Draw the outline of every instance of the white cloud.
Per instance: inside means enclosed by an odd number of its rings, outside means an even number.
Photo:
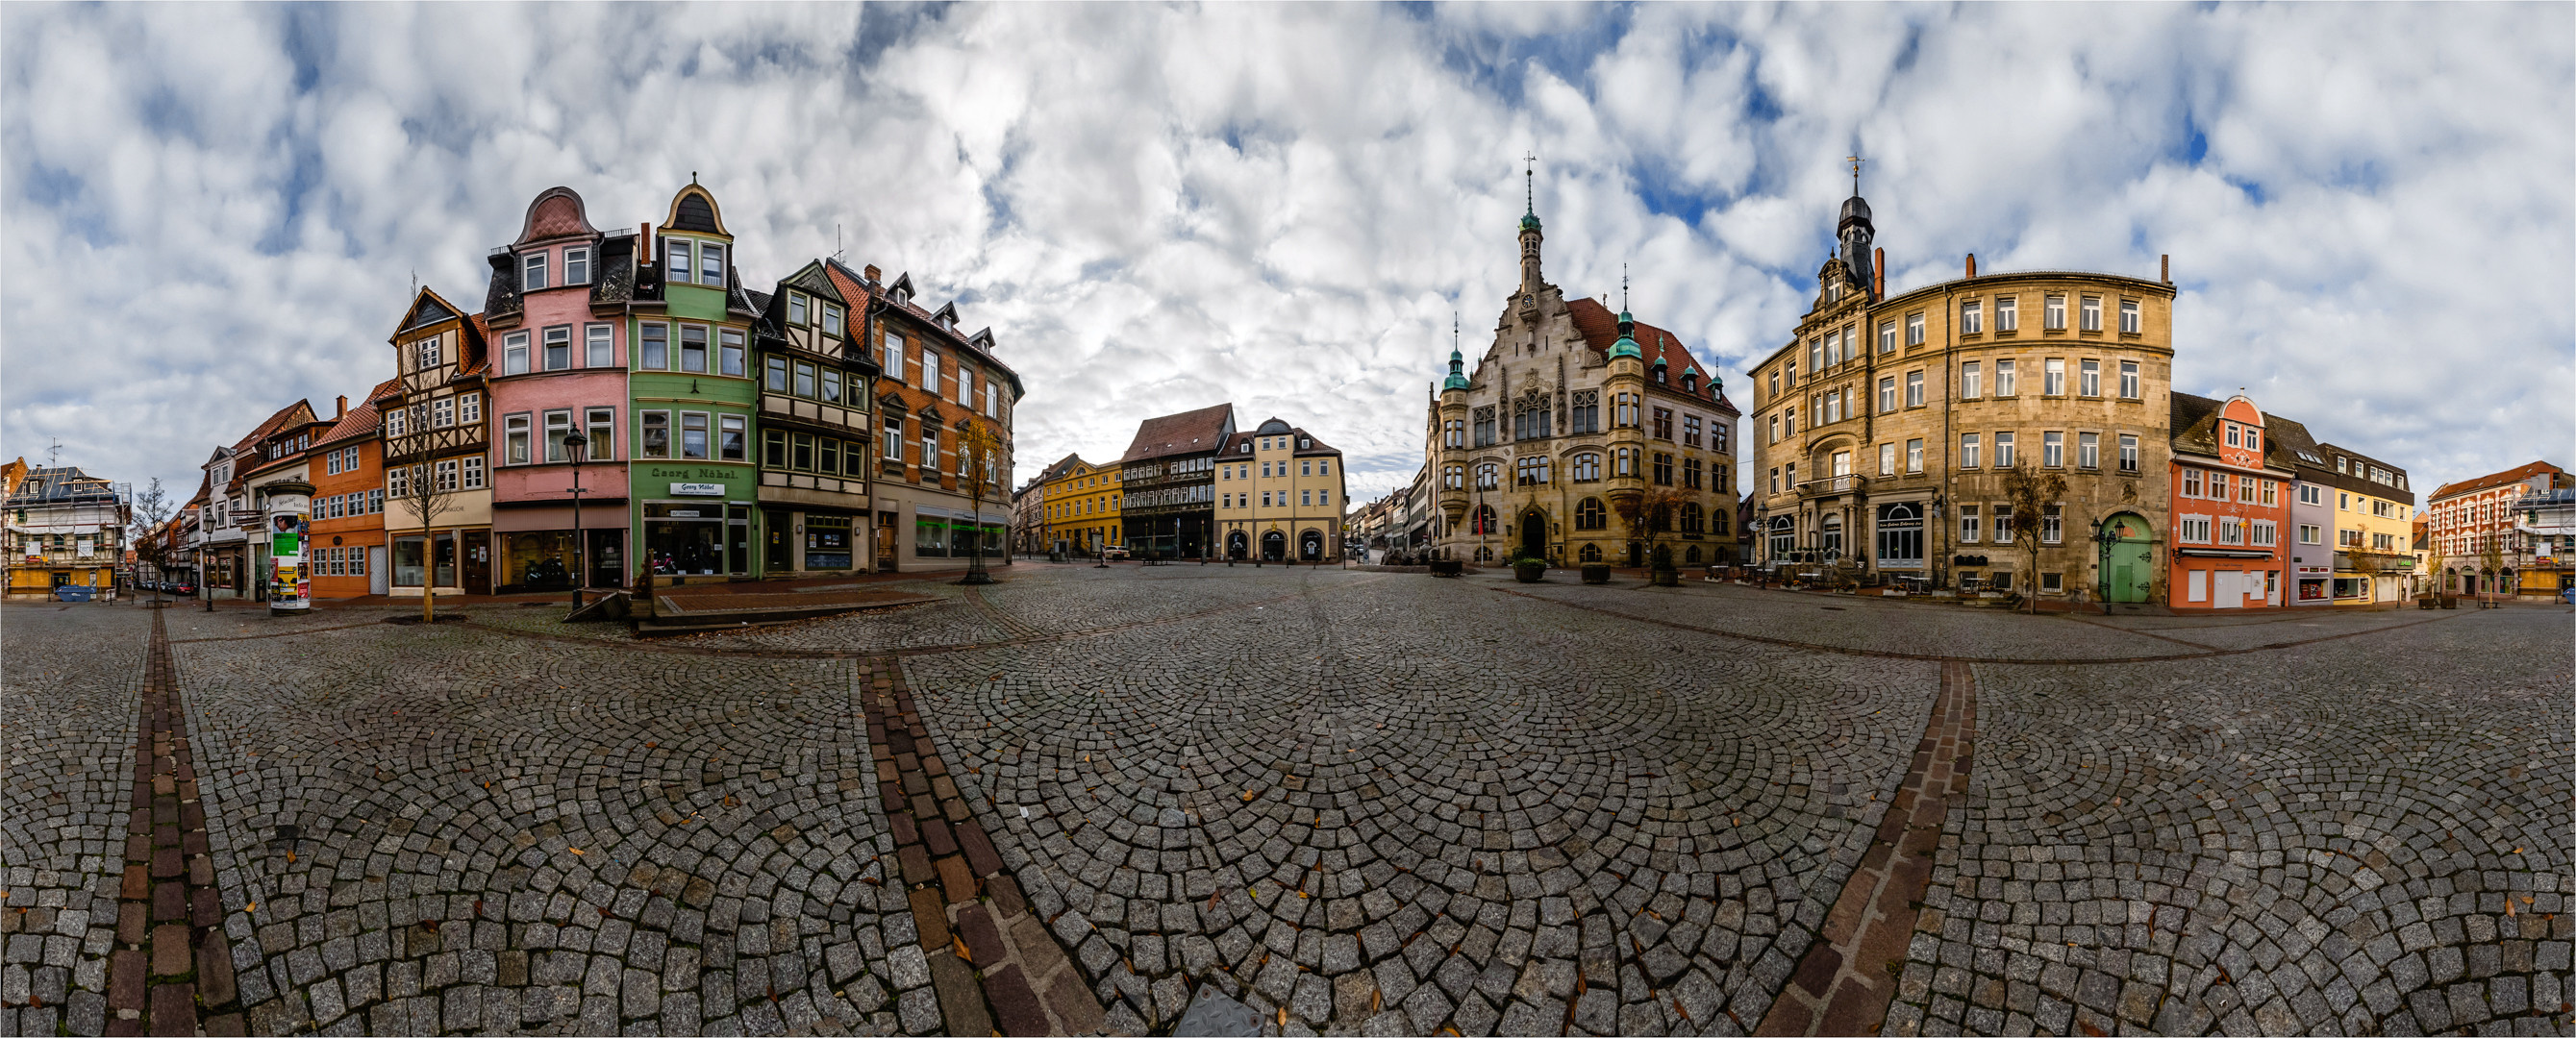
[[[480,301],[485,250],[514,236],[528,199],[559,182],[580,190],[601,227],[653,222],[692,170],[719,195],[753,277],[774,277],[845,240],[850,258],[901,272],[994,332],[1031,389],[1018,425],[1021,474],[1070,451],[1114,458],[1140,418],[1220,400],[1299,422],[1352,454],[1355,492],[1380,492],[1418,464],[1423,388],[1442,374],[1453,307],[1475,356],[1512,281],[1521,153],[1535,149],[1550,276],[1572,294],[1611,295],[1627,262],[1640,317],[1681,334],[1729,380],[1784,339],[1808,300],[1846,184],[1839,159],[1861,148],[1893,289],[1955,276],[1967,251],[1991,268],[2084,268],[2147,274],[2169,252],[2185,289],[2176,320],[2179,389],[2248,389],[2326,438],[2410,466],[2421,485],[2567,453],[2576,398],[2570,12],[2566,7],[1636,7],[1447,4],[1430,12],[1335,6],[610,7],[11,7],[0,26],[0,455],[66,442],[66,458],[116,478],[191,481],[194,463],[285,402],[360,393],[390,371],[384,340],[414,274],[464,303]]]

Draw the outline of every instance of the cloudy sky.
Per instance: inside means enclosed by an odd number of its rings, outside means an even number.
[[[5,5],[0,22],[0,457],[62,455],[111,478],[193,485],[203,456],[287,402],[360,393],[392,371],[387,338],[414,276],[460,300],[480,300],[485,251],[514,237],[528,200],[550,185],[572,185],[603,228],[655,220],[693,170],[724,203],[748,280],[772,279],[844,242],[849,261],[909,272],[931,304],[953,298],[1030,386],[1017,422],[1021,476],[1068,451],[1114,459],[1140,418],[1231,399],[1247,422],[1279,414],[1348,452],[1355,496],[1375,496],[1418,466],[1425,386],[1440,375],[1456,310],[1477,353],[1512,283],[1524,152],[1535,152],[1549,277],[1572,294],[1614,293],[1626,262],[1640,317],[1675,331],[1740,389],[1743,366],[1785,340],[1826,257],[1847,154],[1861,153],[1894,291],[1956,276],[1968,251],[1988,270],[2078,268],[2154,276],[2158,254],[2174,255],[2178,389],[2249,393],[2328,440],[2409,466],[2419,486],[2542,458],[2576,463],[2576,9],[2569,6],[1569,6],[81,6]]]

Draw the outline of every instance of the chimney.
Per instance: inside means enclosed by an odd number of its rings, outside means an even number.
[[[652,239],[652,225],[648,222],[639,224],[639,245],[638,260],[644,262],[650,262],[655,254]]]
[[[1884,275],[1885,265],[1884,252],[1883,248],[1873,248],[1872,285],[1872,295],[1873,301],[1884,298]]]
[[[870,284],[875,284],[880,280],[881,272],[877,266],[870,264],[863,267],[863,273],[865,281]]]
[[[1976,258],[1972,252],[1966,255],[1965,274],[1966,278],[1972,279],[1977,276],[1976,265]]]
[[[2161,254],[2160,259],[2160,282],[2171,285],[2170,266],[2170,254]]]
[[[341,395],[336,398],[335,419],[345,417],[347,413],[347,396]]]

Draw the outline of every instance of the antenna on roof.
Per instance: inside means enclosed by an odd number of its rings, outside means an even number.
[[[59,453],[62,446],[58,437],[54,437],[47,451],[48,468],[59,468]]]
[[[835,242],[836,246],[833,258],[837,261],[844,261],[845,259],[842,241],[842,225],[836,221],[835,230]]]

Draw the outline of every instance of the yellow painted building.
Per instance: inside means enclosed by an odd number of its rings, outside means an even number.
[[[1347,507],[1341,452],[1275,416],[1251,431],[1232,435],[1216,455],[1216,527],[1224,558],[1337,562],[1342,557],[1343,515]]]
[[[1062,550],[1081,555],[1097,555],[1104,547],[1124,545],[1120,511],[1122,499],[1119,468],[1095,466],[1070,454],[1043,472],[1040,483],[1047,534],[1046,550]]]

